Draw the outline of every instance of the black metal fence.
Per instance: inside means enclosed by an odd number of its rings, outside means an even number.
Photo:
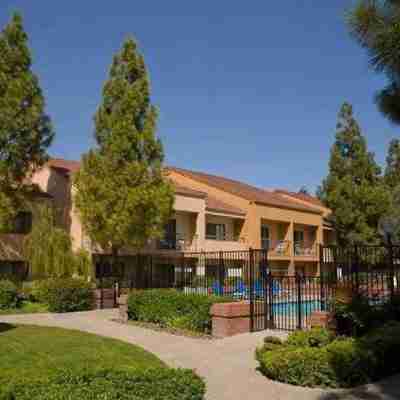
[[[252,299],[251,294],[257,287],[261,287],[263,278],[265,278],[267,270],[267,254],[265,250],[251,250],[247,251],[232,251],[208,252],[161,254],[140,254],[129,256],[119,256],[116,261],[109,255],[95,254],[93,258],[99,288],[105,288],[115,284],[120,292],[129,289],[174,288],[182,291],[186,294],[194,294],[213,295],[230,297],[234,300]]]
[[[307,276],[303,274],[280,276],[274,276],[268,267],[267,250],[262,250],[185,253],[140,254],[132,256],[120,256],[115,263],[109,255],[93,255],[99,288],[117,287],[116,297],[122,292],[131,289],[174,288],[188,294],[227,296],[234,301],[249,301],[251,320],[251,330],[256,331],[266,329],[294,330],[307,328],[312,312],[328,310],[339,292],[344,292],[351,296],[360,295],[367,297],[372,304],[383,304],[399,294],[400,272],[400,247],[369,246],[346,248],[332,247],[320,247],[320,274],[316,276]]]
[[[368,299],[371,304],[381,304],[391,300],[395,295],[399,294],[400,270],[400,246],[356,246],[347,248],[339,247],[323,247],[321,253],[321,276],[325,286],[332,287],[337,291],[338,289],[349,292],[353,296],[360,295]]]

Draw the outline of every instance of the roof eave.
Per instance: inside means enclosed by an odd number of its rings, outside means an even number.
[[[255,204],[272,207],[283,209],[286,209],[298,211],[302,212],[315,214],[319,215],[323,215],[323,213],[322,211],[310,208],[303,208],[294,206],[278,205],[260,201],[255,200],[254,203]]]

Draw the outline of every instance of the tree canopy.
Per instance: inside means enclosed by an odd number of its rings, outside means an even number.
[[[335,141],[331,149],[328,175],[324,180],[319,191],[319,196],[327,206],[332,209],[331,219],[337,235],[338,242],[343,245],[360,244],[371,244],[376,243],[379,237],[378,232],[378,223],[381,216],[387,211],[389,203],[389,196],[380,174],[380,169],[374,159],[374,155],[368,151],[366,141],[362,134],[359,126],[353,115],[352,105],[344,102],[339,113]]]
[[[47,150],[53,140],[54,134],[50,119],[45,112],[45,100],[37,77],[31,70],[32,59],[28,45],[28,37],[24,30],[21,16],[16,13],[0,34],[0,229],[7,228],[18,211],[23,207],[26,193],[33,189],[28,184],[29,176],[47,160]]]
[[[349,13],[347,22],[351,33],[362,47],[366,49],[369,56],[369,62],[373,69],[379,73],[385,74],[388,80],[388,85],[376,93],[376,101],[381,112],[392,121],[398,124],[400,123],[400,2],[397,0],[360,0],[356,6]]]
[[[164,225],[171,214],[173,202],[173,191],[169,183],[164,177],[162,167],[164,156],[162,144],[156,136],[157,111],[150,101],[150,89],[149,80],[143,57],[139,54],[136,43],[133,39],[127,39],[120,50],[114,57],[109,76],[104,86],[102,100],[95,116],[95,135],[97,146],[83,157],[81,169],[75,176],[74,183],[76,190],[75,198],[85,231],[93,243],[110,250],[115,254],[125,246],[140,248],[150,239],[161,236]]]

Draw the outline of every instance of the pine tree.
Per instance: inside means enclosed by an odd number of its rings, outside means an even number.
[[[389,189],[393,190],[395,188],[400,185],[400,140],[394,138],[390,143],[386,159],[385,178],[385,182]]]
[[[332,147],[329,165],[329,172],[320,189],[319,194],[324,203],[332,210],[332,222],[337,234],[338,243],[342,245],[363,244],[371,244],[376,242],[378,237],[378,223],[380,218],[387,210],[389,203],[389,197],[380,175],[380,169],[374,159],[374,155],[367,151],[366,139],[362,136],[360,128],[353,116],[352,106],[344,102],[339,114],[335,143]]]
[[[98,146],[83,157],[81,169],[76,175],[74,181],[76,189],[75,201],[80,214],[85,231],[94,244],[100,245],[104,250],[111,250],[113,255],[117,255],[120,250],[125,247],[141,248],[149,239],[159,237],[162,233],[163,227],[172,212],[173,198],[172,188],[163,175],[162,166],[164,156],[161,141],[155,136],[157,115],[155,107],[151,105],[149,81],[143,57],[139,54],[134,40],[130,39],[124,43],[121,51],[114,57],[108,81],[104,85],[102,102],[95,116],[95,136]]]
[[[15,14],[10,22],[0,34],[0,228],[4,229],[10,225],[13,216],[24,206],[27,192],[33,189],[27,183],[27,179],[34,170],[42,165],[47,160],[47,150],[51,143],[54,135],[49,117],[45,113],[45,102],[37,77],[31,70],[31,57],[28,45],[28,38],[23,28],[21,15]]]
[[[370,60],[370,65],[379,73],[384,73],[389,83],[381,90],[376,95],[376,101],[381,112],[389,119],[398,124],[400,123],[400,55],[399,51],[400,35],[400,2],[397,0],[360,0],[348,16],[348,25],[351,33],[362,47],[367,50]]]

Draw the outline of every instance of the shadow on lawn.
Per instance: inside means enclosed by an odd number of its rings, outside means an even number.
[[[0,334],[2,333],[16,328],[16,326],[6,323],[0,323]]]

